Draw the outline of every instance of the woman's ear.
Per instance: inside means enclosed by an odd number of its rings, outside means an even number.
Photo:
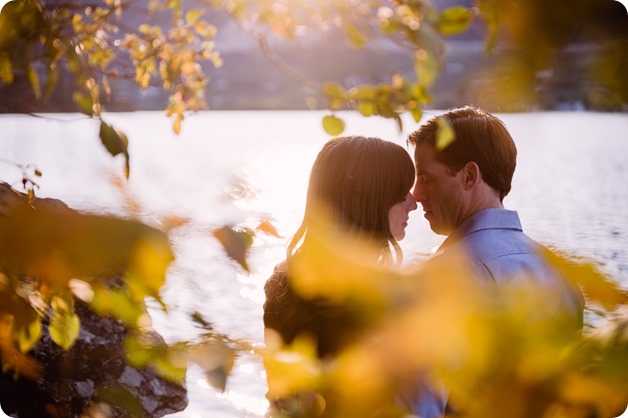
[[[481,172],[477,163],[471,161],[466,163],[463,169],[463,183],[466,190],[470,190],[474,188],[481,180],[482,176],[481,177]]]

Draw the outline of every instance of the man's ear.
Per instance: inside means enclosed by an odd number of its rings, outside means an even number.
[[[462,170],[463,170],[463,183],[466,190],[470,190],[476,186],[482,179],[481,172],[477,163],[471,161],[466,163]]]

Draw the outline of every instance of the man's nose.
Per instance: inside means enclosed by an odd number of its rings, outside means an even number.
[[[417,202],[421,203],[424,201],[425,197],[425,193],[419,182],[417,182],[414,187],[412,194],[414,198],[415,202]]]

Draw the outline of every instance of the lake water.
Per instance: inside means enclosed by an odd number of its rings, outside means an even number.
[[[105,119],[125,132],[130,139],[131,177],[121,187],[116,185],[123,174],[121,157],[111,158],[98,140],[98,123],[80,115],[46,115],[42,117],[0,115],[0,179],[20,187],[21,171],[9,162],[34,165],[44,174],[39,180],[38,196],[59,198],[77,210],[124,215],[132,212],[156,227],[163,219],[174,216],[189,219],[189,224],[171,236],[177,259],[169,271],[164,298],[172,310],[167,315],[153,309],[154,327],[169,341],[192,339],[198,334],[188,315],[196,310],[215,325],[216,331],[259,345],[263,336],[262,319],[263,285],[276,262],[282,261],[286,239],[260,235],[250,253],[251,274],[246,274],[226,256],[209,231],[228,222],[254,226],[257,219],[269,219],[286,238],[295,230],[302,214],[309,171],[316,154],[328,138],[321,126],[322,112],[293,111],[241,112],[201,112],[186,119],[180,136],[173,135],[169,120],[160,112],[143,112],[106,115]],[[518,144],[519,156],[512,192],[505,200],[505,207],[518,210],[526,232],[538,241],[601,262],[606,270],[628,288],[628,114],[552,113],[500,114]],[[259,357],[246,353],[239,355],[225,392],[218,393],[204,382],[201,371],[193,367],[188,372],[189,406],[185,411],[169,416],[192,418],[262,417],[266,408],[264,371]],[[404,145],[406,134],[417,127],[413,121],[404,118],[404,131],[400,133],[393,122],[378,118],[363,118],[352,113],[341,113],[347,124],[346,134],[378,136]],[[403,248],[410,263],[423,258],[444,239],[433,234],[418,210],[409,224]]]

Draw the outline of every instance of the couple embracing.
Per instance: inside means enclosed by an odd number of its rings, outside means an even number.
[[[402,254],[397,242],[405,237],[405,230],[410,213],[421,206],[432,230],[447,237],[436,253],[424,264],[448,262],[455,263],[459,254],[464,254],[464,261],[472,280],[498,288],[517,280],[527,282],[552,295],[553,312],[568,316],[576,330],[582,323],[583,301],[581,293],[546,260],[544,248],[524,234],[517,212],[503,208],[503,199],[509,193],[516,163],[516,147],[503,122],[493,115],[472,106],[452,110],[429,120],[408,136],[407,141],[414,149],[414,163],[405,148],[381,139],[355,136],[330,140],[318,154],[311,171],[304,220],[288,245],[287,260],[278,265],[265,287],[264,324],[268,332],[278,334],[283,344],[291,344],[299,335],[308,334],[316,341],[316,354],[320,359],[332,358],[360,335],[363,319],[319,297],[308,297],[295,288],[292,278],[297,274],[294,260],[317,245],[320,238],[316,215],[323,207],[328,227],[343,234],[359,236],[363,240],[376,245],[380,254],[367,262],[390,269],[401,262]],[[456,415],[456,406],[448,400],[448,388],[430,382],[426,371],[421,371],[397,396],[400,406],[418,417],[429,418]],[[453,130],[454,140],[447,144],[440,144],[438,131],[441,117],[445,118]],[[282,411],[281,400],[270,399],[279,416],[291,415],[290,411]],[[416,280],[438,280],[438,277],[417,276]],[[324,409],[317,412],[324,416]]]

